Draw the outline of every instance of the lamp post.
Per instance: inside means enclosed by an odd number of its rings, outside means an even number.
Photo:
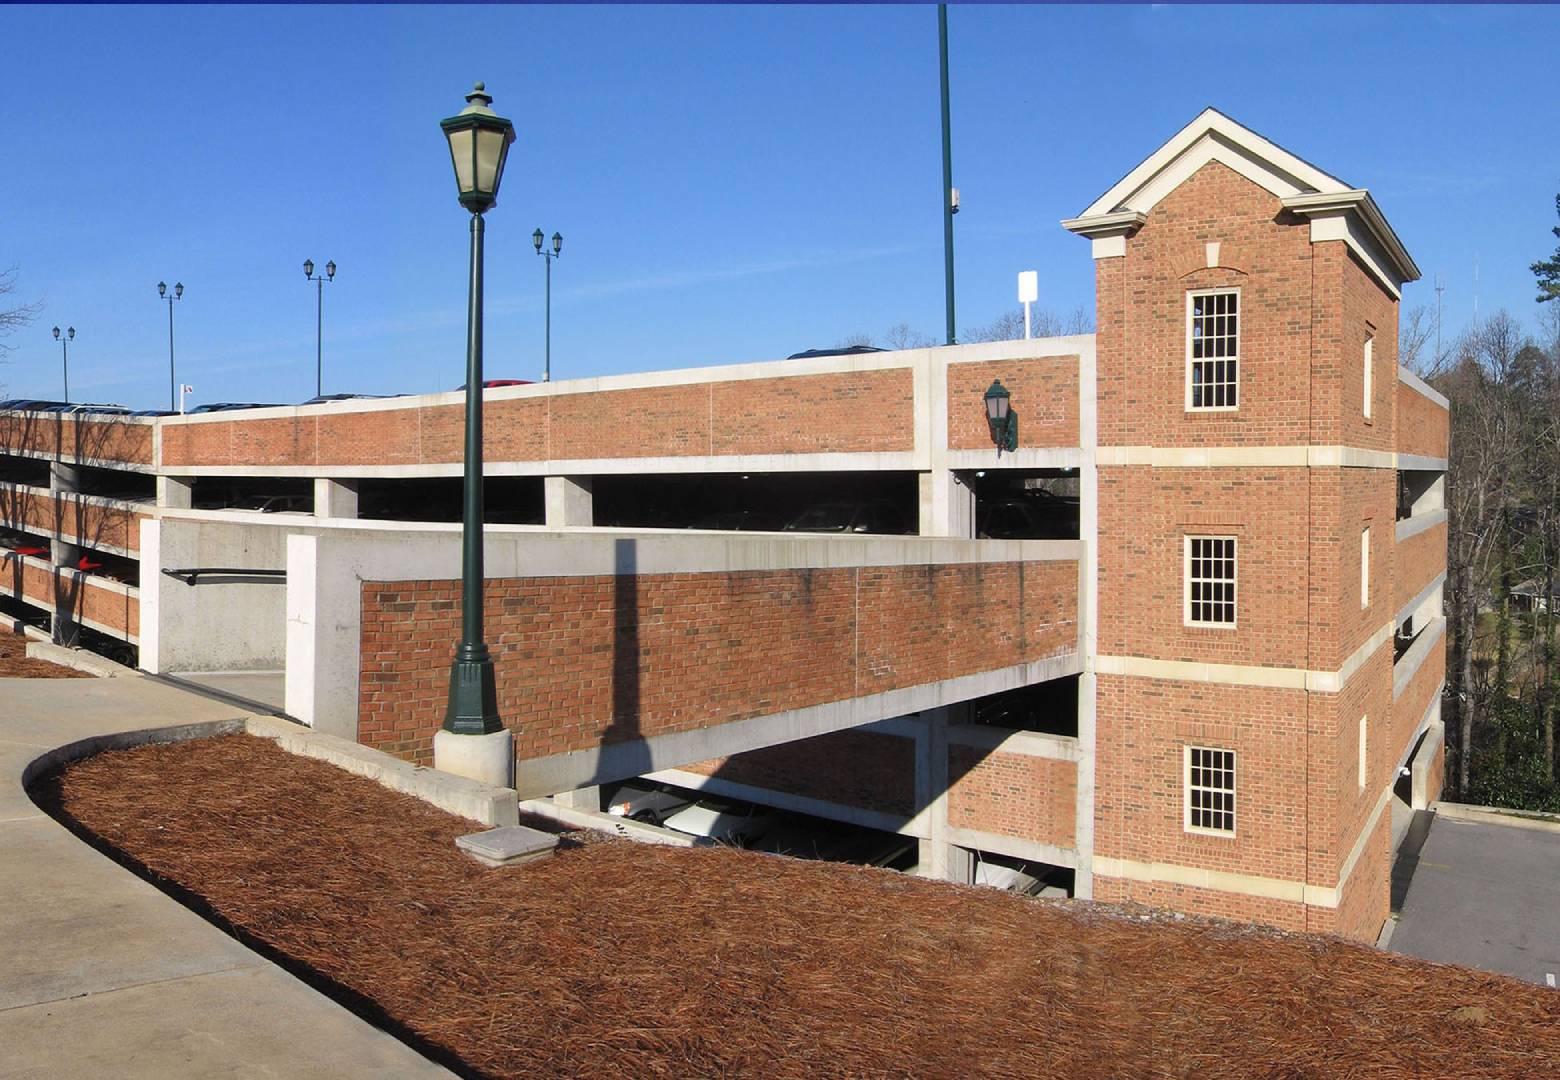
[[[543,250],[544,237],[541,229],[537,228],[532,234],[533,244],[537,254],[544,256],[546,263],[545,318],[545,344],[543,382],[550,382],[550,270],[553,259],[561,255],[562,236],[556,231],[551,238],[551,251]]]
[[[509,784],[513,767],[512,738],[498,716],[494,665],[483,634],[483,456],[482,427],[483,363],[483,214],[495,204],[509,147],[515,138],[512,123],[491,111],[491,98],[480,81],[466,98],[468,105],[460,114],[440,121],[452,156],[460,203],[470,214],[470,269],[468,319],[462,551],[462,637],[453,660],[446,719],[435,740],[436,767],[492,783]]]
[[[170,368],[170,411],[177,408],[178,393],[175,378],[174,355],[174,318],[173,309],[174,301],[182,298],[184,287],[181,282],[176,282],[172,296],[168,294],[168,290],[165,282],[159,281],[158,286],[159,296],[167,300],[169,312],[169,346]]]
[[[68,343],[74,339],[76,332],[73,326],[68,327],[63,335],[60,327],[56,326],[52,330],[53,336],[62,345],[62,365],[64,389],[64,401],[69,404],[68,371]]]
[[[306,259],[303,265],[306,275],[306,280],[317,282],[317,383],[316,396],[322,396],[322,310],[323,286],[328,281],[332,281],[337,268],[333,260],[327,262],[323,276],[314,274],[315,265],[312,259]]]

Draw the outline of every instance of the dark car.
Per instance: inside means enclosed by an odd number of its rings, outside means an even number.
[[[982,502],[977,513],[976,534],[978,538],[1017,539],[1076,539],[1078,535],[1079,507],[1077,498],[1039,493],[1024,497]]]
[[[532,380],[512,379],[490,379],[482,381],[484,389],[529,385],[534,384]],[[464,383],[455,389],[463,392],[466,388],[466,384]]]
[[[130,414],[135,417],[147,417],[154,418],[181,415],[173,410],[148,409],[136,411]]]
[[[907,516],[895,505],[886,501],[832,501],[811,505],[784,526],[784,531],[821,533],[884,534],[904,535],[912,532]]]
[[[878,347],[861,345],[826,349],[812,349],[792,354],[786,359],[801,359],[859,355],[887,351]]]
[[[360,394],[356,393],[337,393],[333,394],[318,395],[300,404],[305,405],[312,405],[347,400],[384,399],[394,397],[402,397],[407,395]]]
[[[269,408],[284,408],[292,406],[276,403],[213,403],[202,405],[190,410],[189,414],[204,414],[217,412]]]

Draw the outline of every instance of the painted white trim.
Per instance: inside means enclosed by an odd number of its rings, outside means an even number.
[[[1301,690],[1322,693],[1337,693],[1352,676],[1394,633],[1396,623],[1388,622],[1350,655],[1337,671],[1170,660],[1143,657],[1102,655],[1097,658],[1097,670],[1103,674],[1238,686]]]
[[[1236,286],[1188,290],[1185,294],[1184,357],[1184,413],[1209,413],[1238,412],[1241,398],[1240,372],[1242,367],[1240,359],[1244,312],[1241,289]],[[1215,297],[1221,295],[1233,295],[1235,299],[1234,317],[1236,321],[1235,355],[1223,357],[1205,357],[1195,361],[1192,355],[1194,299],[1205,297]],[[1236,371],[1234,387],[1235,405],[1194,405],[1192,399],[1192,372],[1194,363],[1214,364],[1220,361],[1234,362]],[[1214,316],[1204,316],[1211,320]]]
[[[1236,839],[1239,822],[1238,806],[1239,766],[1239,754],[1234,748],[1191,744],[1183,744],[1182,783],[1183,829],[1184,833],[1227,839]],[[1224,794],[1225,790],[1202,785],[1194,785],[1192,781],[1192,754],[1194,750],[1210,753],[1228,753],[1231,758],[1231,786],[1227,790],[1232,802],[1230,813],[1232,827],[1227,830],[1192,824],[1192,793],[1194,789],[1213,794]]]
[[[1199,629],[1230,630],[1239,629],[1239,604],[1241,593],[1239,586],[1239,573],[1240,561],[1238,537],[1231,535],[1214,535],[1197,533],[1183,535],[1183,623],[1185,627]],[[1229,541],[1232,546],[1232,561],[1234,574],[1228,583],[1235,592],[1234,609],[1235,617],[1227,621],[1202,621],[1192,619],[1192,545],[1195,540]],[[1203,579],[1210,584],[1219,583],[1220,579]]]
[[[1421,272],[1367,189],[1349,189],[1338,193],[1319,192],[1283,198],[1284,209],[1311,219],[1313,243],[1318,222],[1344,222],[1349,236],[1329,236],[1328,239],[1347,239],[1386,286],[1396,295],[1396,287],[1403,283],[1418,280]]]
[[[1418,375],[1406,367],[1399,366],[1397,372],[1399,381],[1420,394],[1443,409],[1449,410],[1449,399],[1434,389]]]
[[[1370,587],[1370,550],[1371,528],[1367,525],[1361,529],[1360,552],[1360,609],[1363,610],[1369,607]]]
[[[1366,421],[1372,421],[1373,370],[1374,364],[1374,335],[1367,337],[1363,346],[1362,367],[1363,397],[1362,404],[1363,416]]]
[[[1445,507],[1397,520],[1395,527],[1395,541],[1400,544],[1416,535],[1446,522],[1449,516]]]
[[[1145,466],[1161,468],[1275,468],[1282,467],[1408,469],[1445,472],[1446,460],[1338,445],[1156,447],[1137,445],[1099,446],[1096,451],[1097,464],[1108,466]]]
[[[1084,452],[1078,447],[1046,448],[1022,447],[1014,451],[1004,451],[999,459],[994,448],[977,450],[948,450],[946,456],[948,467],[958,470],[1047,469],[1073,470],[1080,468]]]
[[[1207,108],[1084,210],[1080,218],[1092,218],[1126,209],[1146,212],[1165,194],[1209,160],[1218,160],[1245,175],[1250,175],[1274,194],[1289,195],[1307,191],[1336,193],[1349,190],[1346,184],[1266,139],[1213,108]]]

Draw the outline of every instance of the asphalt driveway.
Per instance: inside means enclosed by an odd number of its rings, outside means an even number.
[[[1420,852],[1389,947],[1394,952],[1506,974],[1543,985],[1560,983],[1560,831],[1458,820],[1436,814]]]

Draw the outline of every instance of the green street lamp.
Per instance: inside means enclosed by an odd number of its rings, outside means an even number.
[[[482,406],[483,380],[483,214],[495,205],[509,146],[515,138],[511,122],[491,112],[491,98],[480,81],[466,98],[468,105],[460,114],[440,121],[452,156],[460,204],[470,212],[470,276],[467,350],[462,581],[462,636],[453,662],[444,731],[460,735],[491,735],[504,730],[498,714],[494,665],[483,632],[484,550]]]
[[[167,301],[169,309],[169,343],[170,365],[170,411],[177,409],[177,386],[175,378],[174,353],[174,302],[182,297],[184,287],[181,282],[176,282],[172,295],[169,295],[167,286],[164,281],[159,281],[158,286],[159,296]]]
[[[60,342],[62,349],[62,365],[64,388],[64,401],[69,404],[68,373],[68,343],[74,339],[76,332],[73,326],[67,328],[62,337],[61,327],[55,326],[52,330],[53,337]]]
[[[327,281],[333,282],[337,267],[333,260],[326,262],[324,274],[315,275],[315,265],[312,259],[306,259],[303,264],[307,280],[317,282],[317,383],[316,396],[323,396],[322,383],[322,320],[323,286]]]
[[[545,344],[543,382],[550,382],[550,278],[551,262],[561,255],[562,238],[560,233],[555,232],[551,239],[551,250],[547,251],[543,249],[544,238],[542,230],[538,227],[532,234],[533,244],[537,254],[545,257],[546,265],[545,316]]]
[[[996,444],[999,458],[1003,450],[1010,452],[1016,451],[1018,443],[1018,415],[1011,409],[1011,394],[997,379],[984,394],[984,402],[992,441]]]

